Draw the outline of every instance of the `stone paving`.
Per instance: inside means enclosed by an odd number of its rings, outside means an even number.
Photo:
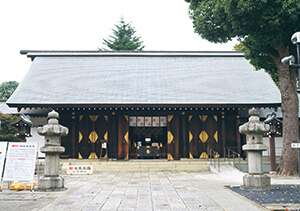
[[[99,210],[136,210],[140,211],[147,210],[211,210],[215,211],[222,210],[263,210],[265,209],[244,198],[224,187],[229,184],[212,173],[182,172],[105,172],[93,175],[71,176],[65,176],[65,183],[69,190],[62,192],[30,192],[26,191],[16,192],[8,191],[0,192],[0,210],[10,211],[11,210],[57,210],[84,210],[88,211]],[[236,185],[232,181],[230,185]]]

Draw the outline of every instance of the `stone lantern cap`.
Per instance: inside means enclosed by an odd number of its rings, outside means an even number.
[[[249,110],[249,121],[239,127],[239,132],[242,134],[250,135],[253,134],[262,135],[266,132],[270,130],[270,125],[266,124],[265,123],[260,121],[259,116],[259,112],[257,109],[253,108]]]
[[[54,110],[48,113],[48,124],[47,124],[42,127],[38,127],[37,130],[38,134],[42,135],[43,136],[66,136],[68,133],[68,128],[64,127],[65,126],[60,125],[58,120],[59,118],[59,114],[55,111]]]
[[[59,113],[53,110],[52,111],[48,113],[48,118],[47,116],[48,121],[50,119],[59,119]]]

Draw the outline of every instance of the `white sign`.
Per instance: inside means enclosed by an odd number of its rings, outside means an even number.
[[[81,174],[88,175],[93,173],[93,166],[91,165],[83,165],[69,164],[67,167],[67,171],[66,171],[68,175],[76,175]]]
[[[0,179],[2,176],[3,170],[5,158],[7,146],[7,142],[0,142]]]
[[[35,165],[36,163],[37,149],[36,145],[33,143],[28,143],[10,142],[8,148],[5,168],[3,180],[6,181],[33,181],[34,177]]]
[[[291,148],[300,148],[300,143],[291,143]]]

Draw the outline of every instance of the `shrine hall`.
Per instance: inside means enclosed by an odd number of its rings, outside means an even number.
[[[96,159],[165,159],[169,160],[192,159],[206,159],[212,156],[222,157],[226,156],[228,150],[232,150],[240,154],[245,138],[238,133],[238,126],[247,121],[249,109],[253,107],[260,108],[279,108],[281,100],[279,90],[268,74],[263,70],[257,70],[244,58],[243,54],[233,51],[218,52],[160,51],[122,52],[106,51],[35,51],[25,50],[20,53],[31,59],[31,66],[22,82],[6,103],[11,107],[34,110],[41,109],[58,111],[60,116],[59,123],[69,128],[69,134],[62,139],[62,145],[66,148],[61,158]]]

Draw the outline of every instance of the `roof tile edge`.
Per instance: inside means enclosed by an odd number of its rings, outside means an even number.
[[[67,51],[63,50],[59,51],[51,50],[44,51],[40,50],[21,50],[19,54],[25,55],[30,58],[41,57],[111,57],[115,56],[122,57],[147,57],[145,56],[152,57],[244,57],[243,53],[236,51]]]

